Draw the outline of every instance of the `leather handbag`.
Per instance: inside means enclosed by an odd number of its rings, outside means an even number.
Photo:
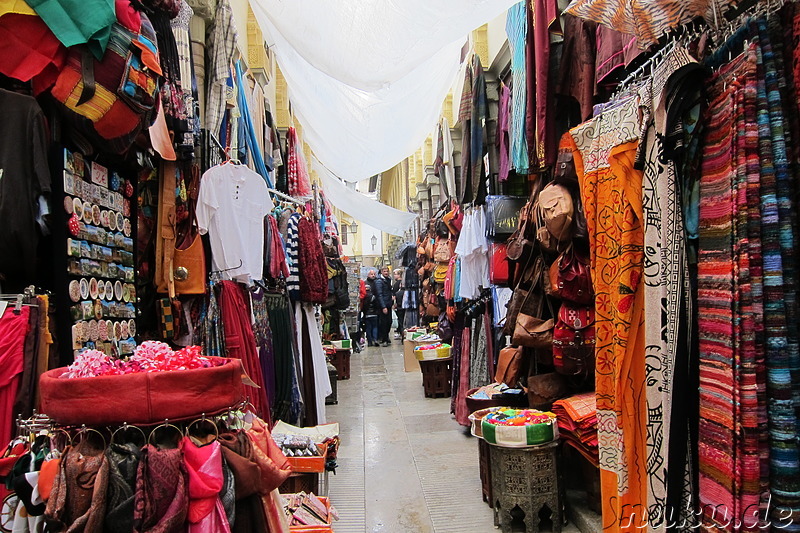
[[[563,300],[586,306],[593,305],[594,293],[589,264],[589,259],[578,254],[572,245],[568,250],[561,255],[558,260],[557,290],[559,297]]]
[[[449,264],[442,264],[440,263],[435,266],[433,273],[433,279],[435,283],[440,284],[444,284],[445,282],[448,270]]]
[[[463,218],[464,216],[459,205],[457,203],[451,210],[444,215],[442,220],[443,220],[452,235],[459,235],[463,226]]]
[[[564,302],[559,310],[558,319],[553,332],[553,365],[558,373],[571,376],[582,375],[586,377],[593,373],[595,364],[595,311],[593,307],[583,307]]]
[[[445,263],[449,262],[454,253],[456,242],[453,240],[445,238],[441,238],[437,240],[433,257],[434,261],[441,263]]]
[[[527,386],[526,390],[529,401],[529,406],[536,409],[549,411],[552,407],[552,403],[564,397],[570,392],[565,378],[561,375],[554,372],[547,373],[529,376],[527,380]]]
[[[431,293],[428,297],[427,302],[425,314],[428,316],[436,318],[440,316],[440,310],[438,298],[436,294]]]
[[[531,316],[541,316],[544,303],[544,294],[542,280],[545,267],[544,260],[541,256],[537,256],[525,268],[508,304],[508,310],[504,327],[504,334],[513,335],[519,314],[524,313]]]
[[[517,317],[512,338],[512,342],[516,345],[529,347],[539,350],[551,350],[553,341],[553,331],[555,324],[553,313],[549,300],[546,301],[550,310],[551,318],[547,319],[541,318],[541,311],[535,315],[531,315],[524,311],[520,311]],[[530,296],[532,291],[527,294]],[[545,295],[544,300],[548,299]]]
[[[508,258],[513,261],[527,261],[534,249],[535,242],[529,238],[531,227],[531,204],[527,203],[520,212],[520,222],[518,227],[512,235],[507,241],[507,249]]]
[[[560,299],[559,289],[558,284],[559,264],[561,259],[560,255],[551,265],[548,271],[548,275],[547,294],[551,297]]]
[[[175,249],[173,260],[173,275],[176,294],[183,295],[194,295],[205,294],[206,290],[206,261],[205,252],[201,237],[198,232],[193,238],[189,236],[189,244],[184,250],[179,247]]]
[[[567,188],[561,185],[554,183],[550,183],[541,190],[538,196],[537,203],[537,208],[544,223],[546,229],[560,244],[571,239],[571,234],[574,211],[574,206],[571,194]]]
[[[496,372],[494,378],[496,383],[503,383],[511,387],[515,387],[519,379],[523,356],[523,347],[518,347],[511,346],[501,349],[499,354]]]

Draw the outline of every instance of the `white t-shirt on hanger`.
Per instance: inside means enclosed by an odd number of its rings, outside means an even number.
[[[274,207],[264,179],[244,165],[224,164],[210,168],[202,176],[198,197],[196,213],[200,234],[208,233],[212,250],[212,270],[224,270],[222,278],[245,282],[263,279],[264,218]]]

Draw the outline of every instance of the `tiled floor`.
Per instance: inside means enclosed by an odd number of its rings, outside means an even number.
[[[477,442],[449,414],[450,398],[428,399],[424,397],[420,372],[403,372],[402,346],[395,340],[393,347],[368,349],[351,357],[351,380],[338,381],[338,405],[330,405],[327,410],[328,420],[340,422],[341,441],[337,474],[329,477],[331,502],[337,509],[341,519],[333,526],[336,533],[388,532],[393,533],[494,533],[492,510],[482,501],[478,467]],[[578,531],[569,526],[563,532]]]

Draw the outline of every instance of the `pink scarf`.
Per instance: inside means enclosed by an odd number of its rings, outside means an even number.
[[[185,437],[183,446],[185,463],[188,474],[189,503],[187,520],[189,524],[188,533],[230,533],[230,527],[219,495],[224,483],[220,443],[216,440],[207,445],[199,447],[195,445],[189,437]]]

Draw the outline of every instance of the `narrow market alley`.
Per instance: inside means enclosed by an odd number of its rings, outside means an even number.
[[[373,347],[351,356],[351,379],[338,381],[337,404],[328,406],[328,417],[339,422],[342,442],[339,451],[337,473],[329,478],[330,496],[341,518],[334,526],[336,533],[386,532],[391,533],[489,533],[495,531],[491,508],[482,501],[479,475],[477,442],[450,415],[450,398],[424,398],[420,373],[403,371],[403,349],[397,340],[391,346],[383,348]],[[561,530],[565,533],[577,533],[579,529],[569,525]]]

